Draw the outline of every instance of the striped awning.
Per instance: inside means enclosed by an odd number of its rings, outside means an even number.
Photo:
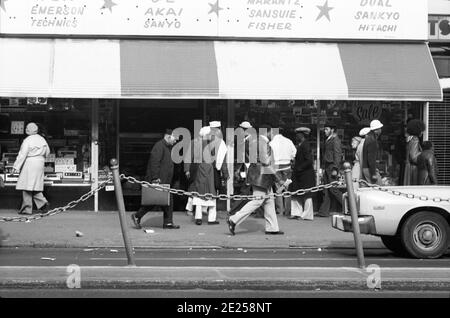
[[[9,97],[109,98],[171,98],[214,99],[280,99],[299,100],[303,99],[360,100],[412,100],[435,101],[442,100],[442,91],[428,47],[425,43],[408,44],[368,43],[302,43],[280,42],[206,41],[62,39],[34,39],[0,38],[0,96]]]

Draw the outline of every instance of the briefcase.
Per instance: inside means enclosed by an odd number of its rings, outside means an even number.
[[[170,204],[170,192],[165,190],[159,190],[154,188],[142,186],[141,199],[141,205],[146,206],[150,206],[154,205],[159,206],[169,206]],[[170,184],[160,184],[160,186],[170,189]]]

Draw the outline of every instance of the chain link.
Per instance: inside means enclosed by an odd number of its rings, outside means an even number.
[[[107,180],[99,184],[97,188],[93,189],[86,193],[82,195],[79,199],[71,201],[66,205],[62,207],[55,208],[45,213],[41,213],[30,216],[6,217],[1,217],[0,222],[23,222],[28,223],[35,220],[38,220],[45,217],[53,216],[66,211],[73,208],[81,202],[83,202],[87,200],[98,192],[102,189],[105,188],[108,183],[112,181],[112,177],[109,177]]]
[[[219,195],[210,193],[202,194],[198,192],[194,191],[191,192],[178,189],[173,189],[165,187],[159,184],[153,184],[146,181],[140,181],[133,177],[122,174],[121,173],[120,178],[127,181],[131,183],[138,184],[145,187],[152,188],[159,191],[166,191],[172,194],[178,195],[182,195],[192,197],[196,197],[207,200],[211,199],[226,200],[230,199],[233,200],[261,200],[276,197],[284,197],[286,198],[294,196],[300,196],[309,193],[321,191],[334,187],[342,186],[344,182],[338,181],[334,181],[328,184],[309,188],[307,189],[300,189],[294,192],[288,191],[281,193],[273,193],[262,196],[246,195],[242,195],[238,194],[234,195],[221,194]]]
[[[361,184],[365,184],[367,186],[380,191],[392,194],[392,195],[401,196],[411,199],[418,199],[422,201],[444,202],[446,202],[450,203],[450,198],[445,199],[440,197],[433,197],[431,198],[425,195],[416,195],[412,193],[406,193],[396,190],[392,190],[386,187],[382,187],[376,184],[372,184],[366,181],[367,180],[357,179],[353,179],[353,182],[357,182]]]

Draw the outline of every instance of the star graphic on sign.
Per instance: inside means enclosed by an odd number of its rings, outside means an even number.
[[[330,21],[329,11],[333,9],[335,7],[329,7],[328,4],[328,0],[327,0],[324,5],[315,7],[319,8],[320,12],[317,18],[316,17],[316,21],[320,19],[323,15],[324,16]]]
[[[109,9],[110,11],[111,13],[112,11],[112,7],[118,5],[116,4],[111,0],[104,0],[104,4],[102,8],[103,9]]]
[[[210,14],[213,12],[215,12],[219,17],[219,11],[224,9],[220,7],[219,6],[219,0],[217,0],[215,4],[208,3],[210,6],[211,7],[209,12],[207,13]]]
[[[0,0],[0,6],[3,10],[4,11],[6,12],[5,3],[7,0]]]

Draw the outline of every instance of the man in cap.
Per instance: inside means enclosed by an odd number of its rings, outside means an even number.
[[[171,150],[177,139],[173,134],[172,129],[165,129],[164,136],[160,141],[156,142],[151,151],[150,157],[147,168],[147,181],[152,183],[171,184],[173,179],[174,171],[174,164],[171,157]],[[164,213],[163,228],[166,229],[179,229],[181,226],[173,224],[173,199],[170,193],[170,202],[169,206],[163,206],[161,207]],[[144,215],[154,207],[152,206],[141,206],[137,212],[131,215],[132,220],[136,228],[141,228],[141,220]]]
[[[378,143],[377,138],[381,135],[383,124],[378,120],[372,120],[370,124],[370,132],[366,135],[363,147],[362,156],[362,165],[363,179],[369,183],[381,185],[381,177],[377,168],[376,164],[376,160],[378,152]]]
[[[327,184],[337,180],[341,162],[342,160],[342,153],[341,142],[336,132],[336,127],[333,123],[329,123],[324,126],[324,133],[326,138],[323,157],[324,170],[324,183]],[[320,217],[329,217],[331,209],[334,212],[338,211],[340,203],[339,196],[336,196],[335,189],[324,189],[324,199],[317,215]]]
[[[296,135],[297,149],[293,171],[293,181],[290,190],[293,192],[302,189],[310,188],[315,186],[315,177],[312,154],[311,152],[309,143],[307,139],[309,137],[311,130],[307,127],[300,127],[295,130]],[[292,207],[289,219],[303,219],[312,220],[314,215],[312,197],[312,193],[308,193],[302,196],[292,197]]]

